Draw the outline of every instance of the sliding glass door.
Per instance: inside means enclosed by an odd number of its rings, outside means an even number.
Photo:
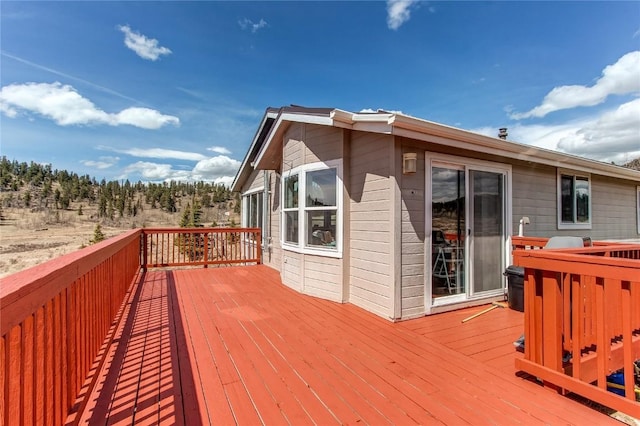
[[[469,172],[470,184],[470,210],[472,218],[470,229],[470,237],[473,272],[473,285],[471,295],[499,289],[503,286],[502,274],[505,269],[504,260],[504,242],[505,238],[504,227],[504,177],[502,173],[472,170]]]
[[[433,305],[455,303],[475,298],[500,294],[504,287],[503,273],[506,266],[507,206],[506,191],[510,169],[504,167],[460,161],[443,161],[431,160],[429,170],[430,199],[428,205],[431,229],[430,234],[430,260],[431,272],[429,280]]]
[[[466,291],[464,275],[465,267],[465,237],[467,228],[465,202],[466,196],[466,173],[463,167],[447,166],[432,167],[432,201],[431,205],[432,215],[431,249],[432,269],[432,289],[433,297],[440,297],[449,295],[464,294]]]

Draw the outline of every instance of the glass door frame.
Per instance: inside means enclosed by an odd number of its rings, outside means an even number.
[[[504,221],[503,234],[503,260],[505,268],[509,265],[511,257],[512,213],[512,166],[507,164],[456,156],[426,152],[425,157],[425,276],[425,310],[428,315],[432,308],[462,303],[487,298],[494,298],[503,294],[506,288],[506,278],[501,275],[502,285],[499,289],[485,292],[477,293],[473,292],[473,278],[470,273],[473,269],[473,238],[470,238],[472,222],[471,202],[465,202],[465,221],[464,264],[465,292],[458,294],[441,296],[437,298],[433,298],[433,280],[431,267],[433,260],[432,247],[432,167],[448,167],[458,170],[464,170],[465,180],[465,196],[467,200],[471,192],[470,171],[473,170],[503,174],[503,215]]]

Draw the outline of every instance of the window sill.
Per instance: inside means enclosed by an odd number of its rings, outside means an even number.
[[[559,230],[590,230],[593,228],[592,227],[591,223],[558,223],[557,228]]]
[[[287,242],[282,242],[282,249],[286,251],[294,252],[307,255],[311,255],[323,257],[338,258],[342,258],[342,252],[336,249],[332,249],[314,248],[306,247],[304,248],[286,243]]]

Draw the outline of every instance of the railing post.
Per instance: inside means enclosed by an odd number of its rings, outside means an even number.
[[[208,268],[209,260],[209,233],[205,231],[204,236],[204,252],[203,254],[204,268]]]
[[[142,243],[141,250],[141,268],[146,271],[147,267],[147,249],[148,251],[147,244],[147,233],[143,230],[141,234]]]
[[[262,238],[261,231],[259,228],[256,232],[256,237],[257,257],[257,263],[260,264],[262,263]]]
[[[542,275],[543,299],[543,358],[543,365],[555,371],[562,371],[562,339],[563,323],[562,306],[561,281],[560,274],[552,271],[543,271]]]

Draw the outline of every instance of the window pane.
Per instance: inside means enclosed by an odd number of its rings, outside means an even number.
[[[561,218],[562,222],[574,222],[574,213],[573,209],[574,203],[574,194],[573,177],[569,176],[561,175]]]
[[[248,225],[250,226],[248,227],[257,227],[258,215],[258,201],[257,194],[253,194],[249,196],[249,212],[250,212]]]
[[[284,208],[297,208],[298,204],[298,175],[293,175],[286,178],[285,177],[285,181]]]
[[[336,210],[314,210],[312,211],[307,211],[307,245],[311,246],[332,247],[336,247],[336,220],[337,214]]]
[[[321,206],[336,206],[336,169],[327,169],[310,172],[308,172],[306,176],[306,207]]]
[[[256,227],[262,228],[263,224],[263,205],[264,195],[262,192],[257,194],[258,198],[257,205],[258,203],[257,222]]]
[[[291,243],[298,243],[298,211],[285,211],[285,241]]]
[[[582,177],[576,177],[575,185],[576,201],[576,216],[577,222],[589,222],[589,182],[588,178]]]

